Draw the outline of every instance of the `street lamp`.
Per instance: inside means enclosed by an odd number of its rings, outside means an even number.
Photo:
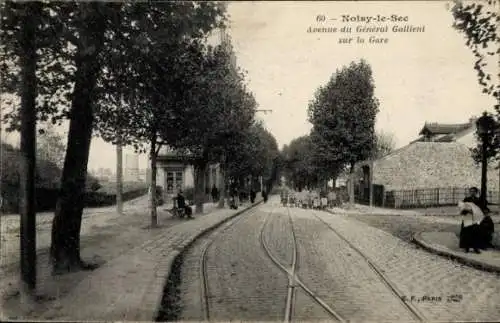
[[[484,112],[482,116],[476,121],[477,131],[481,141],[481,191],[480,200],[483,206],[486,206],[487,190],[487,168],[488,164],[487,160],[488,156],[487,155],[488,147],[490,143],[491,136],[496,127],[496,122],[491,116]]]

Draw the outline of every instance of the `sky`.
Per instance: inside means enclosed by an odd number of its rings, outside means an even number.
[[[363,58],[372,66],[376,97],[380,100],[380,110],[376,122],[376,128],[393,134],[398,147],[406,144],[417,137],[419,131],[426,121],[447,123],[466,122],[473,114],[477,115],[493,106],[495,101],[482,93],[473,67],[474,59],[470,49],[466,48],[463,36],[452,28],[453,19],[444,2],[386,2],[258,2],[232,3],[229,8],[232,22],[231,34],[237,54],[239,64],[248,71],[249,83],[262,109],[273,109],[273,114],[263,118],[281,146],[294,138],[308,133],[311,127],[307,120],[307,106],[319,86],[325,84],[336,69]],[[341,27],[349,25],[353,28],[364,23],[343,23],[340,15],[363,16],[379,15],[385,16],[396,15],[408,17],[408,22],[396,25],[425,26],[425,33],[364,33],[365,39],[372,35],[390,39],[386,44],[351,44],[338,44],[338,38],[362,36],[361,33],[307,33],[308,26]],[[318,14],[334,20],[322,24],[315,21]],[[396,23],[379,23],[374,25],[392,27]]]
[[[381,104],[376,121],[376,129],[393,134],[397,148],[405,145],[417,137],[425,122],[456,123],[467,122],[471,116],[479,115],[485,110],[493,111],[494,100],[481,92],[474,68],[474,57],[470,49],[466,47],[464,36],[452,28],[453,18],[445,1],[425,2],[421,1],[323,2],[255,2],[233,2],[229,4],[230,26],[228,32],[232,39],[238,65],[247,71],[247,81],[256,98],[260,109],[272,109],[273,113],[257,116],[273,134],[281,147],[295,138],[307,134],[311,127],[307,120],[307,106],[317,88],[326,83],[334,72],[353,61],[366,60],[372,67],[376,96]],[[106,168],[114,169],[116,164],[116,148],[97,138],[93,138],[89,160],[89,169]],[[399,17],[401,22],[342,22],[344,14],[355,20],[366,16]],[[390,30],[385,33],[360,33],[354,31],[357,25],[386,27]],[[425,27],[425,32],[391,32],[394,25],[401,26]],[[306,32],[310,28],[324,27],[337,28],[337,32],[321,33]],[[387,43],[369,43],[370,36],[389,39]],[[146,155],[139,158],[139,168],[146,168]],[[350,38],[354,40],[349,44],[339,44],[339,38]],[[353,28],[351,33],[340,32],[341,28],[347,26]],[[366,40],[361,44],[355,42],[358,36]],[[126,149],[125,154],[133,153],[132,149]]]

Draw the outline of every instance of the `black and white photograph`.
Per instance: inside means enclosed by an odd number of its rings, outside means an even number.
[[[1,0],[0,9],[0,321],[219,322],[500,322],[500,0],[382,1],[23,1]]]

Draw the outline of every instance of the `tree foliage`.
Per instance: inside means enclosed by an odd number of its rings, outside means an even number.
[[[378,113],[378,101],[375,97],[371,66],[362,59],[359,63],[353,62],[348,66],[336,71],[326,85],[322,86],[316,91],[314,99],[310,103],[308,109],[308,117],[313,126],[310,137],[313,145],[314,158],[321,174],[332,174],[326,178],[332,178],[346,166],[352,167],[356,162],[369,158],[372,153],[375,141],[374,127],[376,114]]]
[[[491,122],[488,131],[482,139],[479,131],[478,127],[474,133],[477,143],[476,147],[471,148],[472,157],[477,164],[479,164],[482,162],[483,150],[483,139],[485,145],[486,159],[487,161],[494,160],[498,160],[498,153],[500,150],[500,137],[498,133],[500,125],[493,115],[489,113],[485,112],[485,116],[486,115],[490,117],[489,121]]]
[[[498,66],[498,59],[494,60],[493,67],[488,63],[488,57],[497,57],[500,52],[500,38],[497,30],[500,19],[498,12],[498,0],[489,0],[486,2],[468,2],[456,1],[452,8],[452,12],[455,20],[454,27],[458,30],[463,33],[466,39],[466,44],[472,51],[476,59],[474,67],[477,73],[479,83],[483,88],[483,92],[496,98],[497,102],[495,108],[499,114],[500,88]],[[488,69],[488,65],[498,74],[492,76]]]
[[[240,142],[244,136],[247,129],[252,125],[257,104],[252,93],[247,90],[242,72],[234,65],[232,57],[234,53],[227,42],[215,47],[208,46],[202,54],[197,56],[197,63],[190,73],[189,84],[185,83],[178,92],[181,93],[180,105],[182,109],[171,118],[175,124],[175,131],[163,132],[159,135],[173,148],[187,151],[193,158],[195,173],[195,196],[197,213],[202,212],[205,187],[204,174],[210,162],[219,162],[223,156],[228,156],[232,146],[240,146]]]
[[[500,73],[498,69],[498,56],[500,53],[500,37],[498,33],[498,26],[500,19],[498,12],[498,8],[499,4],[498,0],[489,0],[486,2],[468,2],[456,1],[452,9],[454,20],[454,27],[464,35],[466,40],[466,46],[470,48],[476,60],[473,68],[476,70],[479,84],[483,88],[483,92],[494,97],[496,101],[494,108],[497,114],[493,116],[496,120],[495,131],[488,138],[486,154],[487,160],[498,158],[498,153],[500,150],[500,137],[498,131],[500,120]],[[477,143],[477,147],[472,149],[472,156],[476,162],[480,162],[482,158],[482,140],[476,132]],[[492,75],[491,71],[495,71],[496,75]]]
[[[66,148],[65,138],[57,132],[55,128],[49,125],[41,131],[37,138],[37,159],[44,159],[49,161],[61,168],[63,167],[64,160]]]
[[[234,181],[250,177],[256,178],[259,176],[263,176],[264,181],[270,180],[274,182],[273,171],[279,152],[276,140],[272,134],[263,127],[262,123],[256,122],[250,127],[242,132],[241,136],[238,144],[228,146],[227,169],[227,176]]]
[[[81,31],[88,27],[89,15],[93,8],[105,17],[103,26],[106,30],[116,25],[119,16],[118,12],[121,5],[117,3],[111,3],[91,5],[77,2],[42,2],[40,25],[36,25],[37,53],[38,59],[36,72],[37,76],[37,116],[39,121],[49,121],[55,124],[59,124],[64,120],[70,118],[70,108],[74,89],[75,75],[77,69],[76,63],[79,53],[84,55],[91,54],[100,49],[89,43],[87,38],[83,37]],[[0,32],[0,54],[2,58],[0,69],[0,74],[2,78],[1,90],[7,107],[4,111],[3,122],[8,123],[10,131],[19,129],[19,111],[14,103],[10,99],[5,98],[6,94],[18,95],[20,88],[20,71],[19,67],[20,53],[19,43],[16,38],[19,31],[20,16],[25,9],[25,3],[7,1],[0,4],[2,16]]]
[[[181,135],[191,130],[191,124],[185,115],[189,89],[199,83],[205,48],[202,41],[212,29],[221,25],[224,20],[224,7],[216,3],[173,2],[154,2],[156,3],[131,4],[125,5],[119,32],[109,36],[109,42],[116,45],[107,49],[105,57],[113,57],[103,62],[103,72],[99,81],[103,89],[98,96],[100,111],[96,116],[97,133],[108,142],[132,145],[140,152],[149,151],[153,179],[152,186],[156,186],[156,158],[160,148],[165,143],[171,146],[176,146]],[[155,199],[151,197],[152,226],[156,221],[156,210]]]
[[[284,146],[282,152],[283,164],[283,172],[286,178],[288,185],[291,186],[299,191],[314,186],[318,183],[318,177],[317,168],[313,161],[314,149],[314,145],[309,135],[302,136],[291,141],[289,145]]]
[[[96,98],[101,112],[97,114],[97,134],[107,141],[114,143],[118,141],[126,145],[132,145],[139,151],[144,151],[154,137],[177,134],[178,118],[183,108],[183,89],[192,84],[199,66],[204,46],[201,42],[208,32],[221,24],[224,18],[222,8],[218,3],[170,2],[155,2],[151,3],[129,4],[124,5],[121,24],[115,32],[109,34],[107,41],[112,45],[107,48],[104,55],[103,68],[99,83],[103,87]]]
[[[177,120],[177,124],[186,125],[176,130],[177,138],[171,141],[174,148],[186,148],[195,156],[201,164],[220,160],[221,153],[229,146],[238,142],[243,134],[253,123],[257,104],[252,93],[247,90],[242,72],[233,64],[231,58],[234,53],[228,43],[213,47],[209,46],[203,56],[198,70],[194,71],[195,76],[192,84],[183,88],[183,109]]]

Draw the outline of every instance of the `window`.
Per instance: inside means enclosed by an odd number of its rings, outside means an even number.
[[[176,172],[175,175],[175,186],[176,190],[179,190],[183,188],[183,173],[181,172]]]
[[[167,189],[166,187],[167,194],[173,194],[174,192],[174,173],[172,172],[167,172]]]

